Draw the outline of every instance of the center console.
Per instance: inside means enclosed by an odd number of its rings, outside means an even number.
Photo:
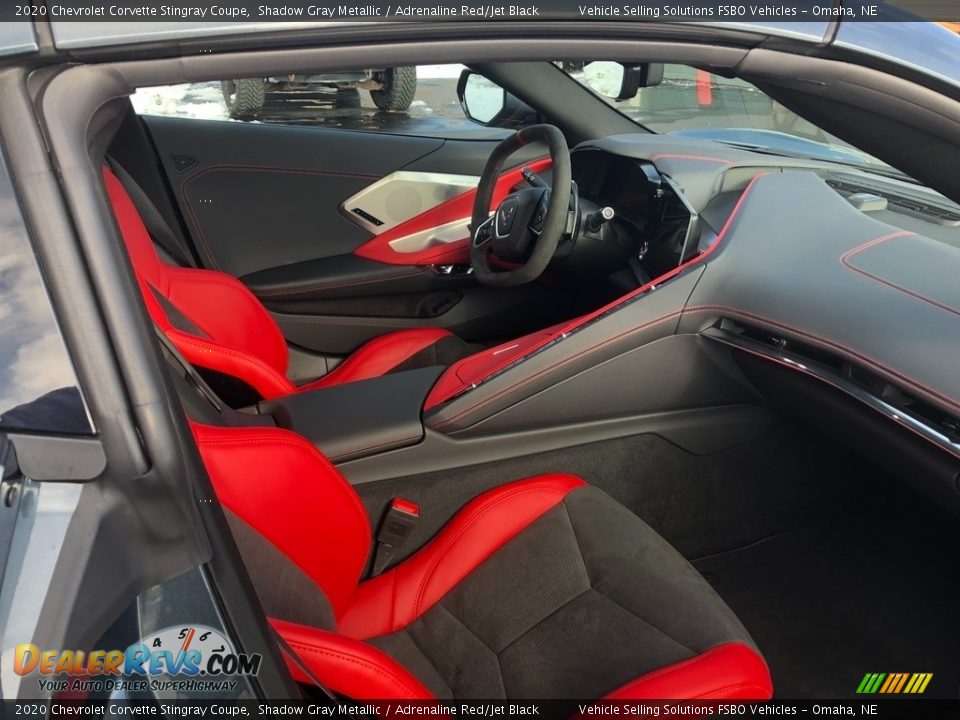
[[[335,385],[258,403],[245,411],[272,419],[276,426],[294,431],[312,442],[333,462],[342,462],[418,443],[425,436],[421,416],[426,396],[445,368],[438,366],[393,373],[366,380]]]

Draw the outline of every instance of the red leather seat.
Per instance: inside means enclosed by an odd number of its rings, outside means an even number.
[[[287,378],[288,350],[285,339],[271,316],[248,288],[235,278],[222,272],[173,266],[161,259],[137,210],[122,184],[112,171],[104,166],[103,177],[113,210],[140,284],[151,317],[188,361],[194,365],[241,379],[266,399],[270,399],[334,384],[380,376],[409,361],[420,353],[427,355],[442,341],[456,337],[441,328],[427,328],[398,331],[373,339],[359,348],[329,373],[313,382],[298,387]]]
[[[316,677],[332,691],[356,699],[471,698],[766,699],[773,693],[768,669],[744,627],[697,571],[641,520],[600,491],[569,475],[542,475],[494,488],[471,501],[422,549],[376,578],[360,581],[371,551],[371,531],[365,509],[353,489],[313,445],[291,432],[273,428],[227,428],[193,424],[193,433],[259,596],[271,622]],[[291,669],[303,682],[309,679],[292,663]]]

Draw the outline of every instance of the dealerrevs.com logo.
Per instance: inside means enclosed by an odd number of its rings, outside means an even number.
[[[42,650],[33,644],[21,644],[15,648],[14,671],[21,676],[38,674],[40,689],[48,691],[74,690],[91,692],[142,691],[181,691],[222,692],[234,690],[238,683],[237,677],[257,675],[262,658],[259,654],[236,653],[228,640],[218,631],[208,627],[193,625],[167,628],[121,650]]]

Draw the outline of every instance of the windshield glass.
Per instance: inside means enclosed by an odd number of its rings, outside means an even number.
[[[624,69],[619,63],[605,62],[558,61],[558,66],[609,104],[645,128],[654,132],[699,137],[762,152],[837,162],[900,174],[884,163],[833,136],[792,112],[754,86],[740,79],[723,77],[688,65],[662,64],[662,79],[657,72],[643,79],[635,93],[622,87]]]

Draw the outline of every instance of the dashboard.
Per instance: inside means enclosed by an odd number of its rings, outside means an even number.
[[[633,269],[639,264],[651,281],[644,283],[638,272],[634,286],[612,302],[542,336],[505,359],[500,369],[469,380],[461,394],[429,408],[428,425],[446,431],[494,432],[537,423],[585,420],[584,397],[605,397],[606,413],[616,401],[632,414],[708,404],[737,385],[736,372],[724,370],[715,384],[704,380],[722,362],[716,359],[683,376],[715,344],[737,358],[762,356],[771,366],[827,384],[885,418],[899,434],[898,454],[930,472],[906,472],[928,494],[960,510],[960,374],[956,370],[960,328],[960,208],[934,192],[915,185],[832,163],[763,154],[689,138],[639,134],[612,136],[577,146],[570,155],[581,201],[591,207],[611,206],[616,213],[610,237],[598,238],[596,244],[618,244]],[[798,408],[829,434],[873,437],[866,452],[892,447],[863,425],[851,426],[809,392],[796,393]],[[695,350],[685,361],[664,344],[673,340]],[[921,456],[905,450],[917,441],[925,448]],[[636,383],[639,372],[663,382]]]
[[[585,213],[600,207],[611,207],[616,214],[612,224],[614,243],[625,249],[630,257],[639,260],[645,271],[639,282],[655,278],[690,260],[712,244],[740,191],[755,174],[765,172],[811,171],[830,188],[866,216],[905,230],[960,248],[960,207],[934,192],[918,186],[834,164],[773,156],[762,156],[710,143],[710,154],[690,150],[689,141],[684,143],[684,152],[621,152],[622,148],[607,150],[603,146],[623,143],[625,137],[631,137],[634,148],[646,148],[643,136],[621,136],[576,148],[571,155],[573,175]],[[718,147],[725,155],[717,157]]]

